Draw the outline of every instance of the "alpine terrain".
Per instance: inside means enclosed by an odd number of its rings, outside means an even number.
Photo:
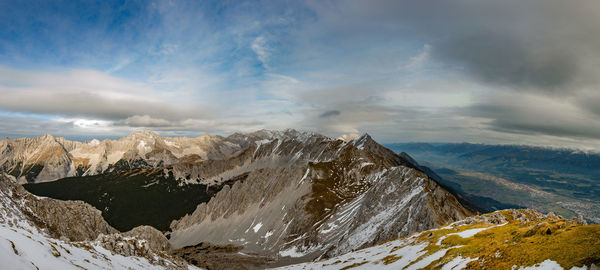
[[[519,232],[529,226],[546,226],[544,222],[552,222],[551,239],[566,241],[564,237],[554,238],[561,232],[584,226],[593,241],[598,233],[598,226],[585,227],[582,220],[568,221],[556,216],[547,217],[536,212],[503,212],[488,216],[471,217],[482,209],[440,183],[435,172],[421,166],[405,153],[396,154],[376,142],[367,134],[352,140],[331,138],[319,134],[288,129],[281,131],[262,130],[246,134],[236,133],[227,137],[208,135],[192,138],[161,137],[151,131],[140,131],[118,140],[76,142],[48,135],[37,138],[5,139],[0,144],[4,197],[8,209],[17,209],[19,220],[34,222],[34,227],[21,226],[19,222],[7,220],[4,227],[21,235],[40,227],[35,234],[43,245],[70,250],[80,244],[93,254],[107,250],[156,267],[187,267],[186,262],[206,269],[250,269],[276,267],[313,261],[329,262],[335,258],[355,257],[352,252],[390,241],[399,242],[392,253],[400,264],[389,264],[394,269],[442,264],[455,259],[464,264],[485,256],[474,251],[454,253],[469,247],[445,246],[446,241],[426,244],[423,240],[423,230],[436,235],[442,232],[460,235],[462,230],[500,225],[527,217],[525,221],[507,227]],[[592,248],[572,254],[581,260],[554,258],[562,265],[591,265],[598,262],[597,249]],[[361,265],[372,267],[365,260],[344,260],[329,265],[335,269]],[[66,221],[59,218],[66,211],[75,211],[74,218]],[[320,268],[326,265],[313,263],[299,267]],[[68,262],[80,265],[77,260],[61,253]],[[18,247],[10,259],[19,258]],[[39,263],[33,256],[27,262]],[[518,260],[514,265],[529,265]],[[516,244],[521,242],[510,232]],[[509,241],[505,233],[499,239]],[[370,263],[378,264],[377,255]],[[542,263],[536,256],[531,262]],[[27,191],[37,195],[56,199],[36,197]],[[430,255],[437,259],[424,259]]]

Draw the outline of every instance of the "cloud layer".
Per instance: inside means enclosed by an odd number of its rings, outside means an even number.
[[[99,3],[93,6],[70,3],[4,3],[0,4],[0,132],[12,136],[57,132],[74,137],[123,135],[134,129],[150,128],[166,135],[196,135],[203,132],[222,134],[266,128],[295,128],[320,132],[333,136],[368,132],[380,141],[463,141],[497,143],[524,143],[600,149],[600,83],[600,2],[591,0],[562,1],[558,0],[505,1],[479,0],[365,1],[293,1],[218,1],[212,2],[182,1]]]

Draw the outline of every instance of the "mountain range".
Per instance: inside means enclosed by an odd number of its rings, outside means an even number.
[[[186,262],[206,269],[249,269],[275,267],[333,258],[395,239],[412,239],[419,233],[466,220],[474,222],[472,216],[485,209],[442,181],[434,171],[419,164],[406,153],[397,154],[377,143],[367,134],[352,140],[335,139],[315,133],[290,130],[279,131],[263,130],[246,134],[236,133],[226,137],[207,134],[196,138],[178,138],[162,137],[150,131],[136,132],[118,140],[79,142],[47,135],[36,138],[5,139],[0,142],[0,163],[5,209],[15,209],[2,220],[3,228],[15,228],[17,235],[6,238],[15,251],[6,260],[36,263],[38,254],[18,253],[29,244],[16,241],[27,235],[53,250],[63,246],[68,249],[81,245],[89,251],[83,257],[108,250],[117,255],[140,258],[149,267],[186,268]],[[588,261],[567,260],[577,266],[598,264],[597,248],[581,253]],[[599,229],[596,225],[586,225],[582,219],[572,221],[556,218],[551,222],[563,222],[561,229],[582,226],[591,226],[592,236]],[[60,253],[57,260],[80,266],[76,259]],[[75,210],[72,220],[63,220],[60,216]],[[518,231],[532,224],[526,222],[517,226]],[[547,220],[536,213],[538,224]],[[415,251],[423,257],[429,252]]]

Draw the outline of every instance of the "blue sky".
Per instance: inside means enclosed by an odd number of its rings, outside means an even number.
[[[247,132],[259,129],[295,128],[335,136],[368,132],[381,142],[422,141],[461,141],[495,143],[518,143],[600,149],[600,94],[598,90],[600,55],[600,5],[595,1],[575,1],[568,5],[561,1],[442,1],[417,1],[1,1],[0,9],[0,136],[36,136],[47,132],[71,138],[113,137],[125,135],[136,129],[151,129],[168,136],[195,136],[207,132],[225,135],[237,131]]]

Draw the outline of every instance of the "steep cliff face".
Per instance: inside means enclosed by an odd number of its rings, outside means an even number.
[[[326,256],[332,256],[464,218],[470,214],[454,197],[401,157],[380,146],[367,135],[353,141],[346,142],[315,134],[299,133],[289,133],[258,141],[234,157],[234,166],[224,167],[212,172],[212,179],[228,178],[244,174],[244,179],[224,188],[207,203],[200,204],[194,212],[171,224],[170,242],[175,249],[207,242],[218,245],[230,244],[244,247],[242,251],[299,261]]]
[[[74,201],[62,201],[46,198],[39,198],[29,193],[5,175],[0,175],[0,260],[7,269],[162,269],[189,269],[187,263],[180,259],[167,255],[170,247],[164,235],[152,227],[138,227],[127,233],[119,233],[102,219],[100,211],[82,202]]]

